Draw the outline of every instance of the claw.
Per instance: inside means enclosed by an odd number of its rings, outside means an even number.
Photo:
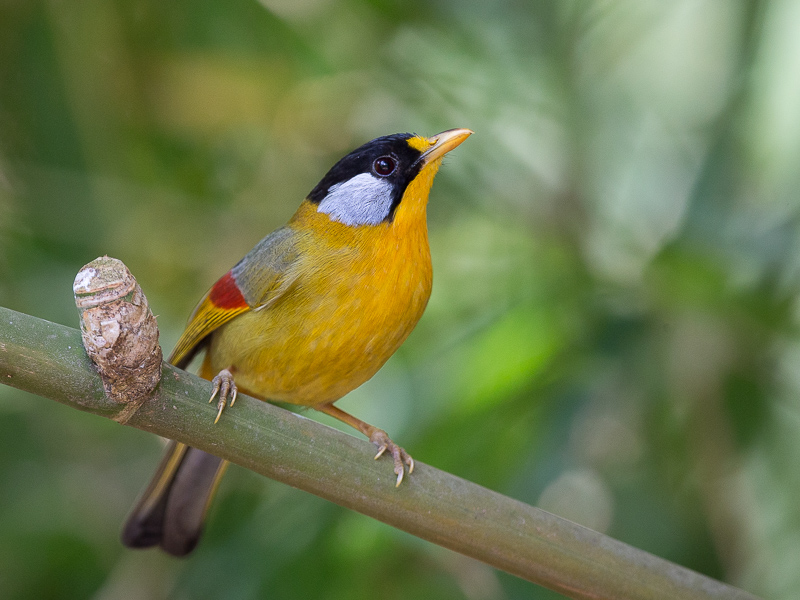
[[[399,487],[404,478],[407,464],[409,474],[413,472],[414,466],[414,462],[410,455],[402,448],[393,442],[383,430],[376,430],[370,437],[370,441],[378,447],[378,451],[375,457],[376,461],[379,458],[388,450],[392,457],[394,464],[394,472],[397,476],[395,487]]]
[[[212,379],[212,394],[208,402],[211,403],[219,392],[218,407],[218,411],[214,423],[218,422],[227,403],[228,397],[231,396],[230,407],[235,402],[238,391],[231,372],[224,368],[219,374]]]
[[[220,401],[217,415],[214,421],[215,425],[219,420],[225,407],[225,403]]]

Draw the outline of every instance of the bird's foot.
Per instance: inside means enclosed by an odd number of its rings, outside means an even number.
[[[222,413],[226,406],[228,398],[230,397],[230,406],[234,405],[238,391],[231,372],[227,369],[223,369],[212,380],[212,394],[209,400],[210,404],[219,393],[219,396],[217,404],[218,408],[218,412],[214,422],[216,424],[219,420]]]
[[[376,460],[388,451],[392,457],[394,462],[394,471],[397,476],[396,487],[399,487],[403,480],[405,472],[406,464],[408,468],[408,474],[412,474],[414,467],[414,460],[404,449],[393,442],[384,431],[380,429],[376,429],[369,437],[370,441],[379,449],[375,457]]]

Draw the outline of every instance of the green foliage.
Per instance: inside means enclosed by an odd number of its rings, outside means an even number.
[[[451,127],[469,127],[478,133],[448,158],[432,192],[429,224],[436,280],[428,312],[408,342],[375,379],[343,400],[342,407],[387,430],[418,459],[599,529],[628,543],[770,598],[796,598],[800,590],[796,559],[800,536],[800,343],[798,339],[800,104],[796,3],[785,0],[750,2],[427,2],[303,0],[6,2],[0,12],[0,305],[76,327],[70,284],[80,267],[101,254],[119,257],[132,269],[159,317],[163,346],[169,350],[199,296],[265,234],[283,223],[334,160],[367,139],[400,130],[432,134]],[[256,598],[549,598],[555,595],[312,497],[233,467],[222,486],[203,545],[186,561],[121,549],[117,529],[157,460],[160,446],[153,437],[0,386],[0,565],[0,597]]]

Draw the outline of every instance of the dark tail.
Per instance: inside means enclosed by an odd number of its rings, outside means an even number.
[[[172,441],[167,448],[163,459],[149,485],[133,509],[125,524],[122,533],[122,544],[132,548],[145,548],[157,545],[173,556],[185,556],[193,550],[202,534],[206,512],[221,477],[228,465],[227,461],[197,449]]]

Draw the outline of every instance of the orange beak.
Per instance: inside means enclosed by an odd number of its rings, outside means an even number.
[[[474,133],[472,130],[460,128],[445,131],[427,139],[432,145],[422,154],[418,160],[422,162],[424,166],[438,159],[461,144],[468,137]]]

